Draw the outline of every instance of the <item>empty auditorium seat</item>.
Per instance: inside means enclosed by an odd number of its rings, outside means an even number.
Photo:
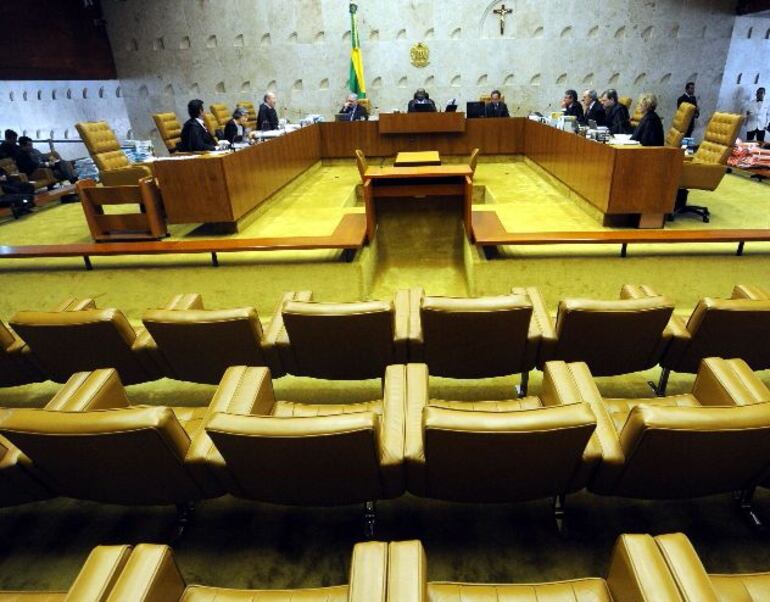
[[[542,366],[547,361],[554,359],[570,362],[579,361],[587,363],[593,375],[600,376],[619,375],[649,369],[658,363],[671,335],[667,326],[674,310],[674,304],[664,296],[658,296],[650,287],[626,285],[621,290],[619,301],[603,301],[584,299],[564,299],[559,304],[555,325],[545,309],[545,305],[536,289],[529,289],[534,309],[534,317],[543,336],[538,365]]]
[[[0,508],[48,498],[53,495],[35,475],[29,459],[17,448],[6,439],[0,435]],[[4,411],[0,409],[0,417]],[[0,601],[2,601],[2,594],[0,594]]]
[[[127,157],[113,131],[105,121],[98,122],[82,122],[74,124],[99,171],[101,182],[107,186],[136,185],[139,179],[153,175],[150,166],[145,164],[132,164]]]
[[[539,602],[679,602],[683,600],[663,556],[650,535],[620,535],[616,542],[611,555],[607,578],[593,577],[538,583],[507,584],[495,583],[490,584],[437,581],[428,581],[429,572],[425,551],[420,540],[389,543],[388,580],[388,602]]]
[[[284,368],[289,374],[329,379],[358,379],[381,378],[387,365],[406,362],[409,309],[409,290],[397,291],[395,302],[375,301],[344,303],[325,303],[312,301],[312,293],[307,292],[306,298],[285,301],[280,311],[280,320],[275,321],[266,335],[267,344],[276,348]]]
[[[165,113],[157,113],[152,116],[159,134],[170,154],[176,152],[177,146],[181,141],[181,135],[182,127],[175,113],[171,112]]]
[[[4,323],[0,320],[0,386],[16,386],[45,380],[45,376],[33,360],[28,345]]]
[[[132,553],[132,547],[127,545],[116,545],[114,546],[99,546],[93,549],[80,570],[71,587],[65,592],[5,591],[0,590],[0,602],[20,602],[24,601],[35,602],[106,602],[110,600],[128,600],[128,598],[111,598],[116,581],[126,567],[128,560]]]
[[[216,601],[269,602],[386,602],[388,556],[388,544],[383,542],[367,542],[354,545],[349,574],[349,583],[345,585],[307,589],[283,590],[243,590],[212,586],[188,584],[177,566],[172,549],[165,545],[149,544],[138,544],[126,567],[115,584],[111,602],[210,602]]]
[[[671,126],[666,134],[665,141],[665,145],[671,147],[680,148],[681,144],[697,110],[696,106],[687,102],[682,102],[679,106],[672,120]]]
[[[205,310],[200,296],[196,295],[198,302],[192,307],[181,309],[149,310],[143,314],[143,323],[155,342],[169,370],[167,375],[175,379],[212,384],[218,383],[227,368],[234,365],[268,366],[275,378],[284,374],[279,358],[266,344],[265,339],[272,329],[280,329],[282,322],[278,316],[265,326],[265,333],[255,309],[251,307],[217,310]],[[300,292],[284,294],[276,313],[280,315],[280,309],[285,301],[308,298],[308,294]]]

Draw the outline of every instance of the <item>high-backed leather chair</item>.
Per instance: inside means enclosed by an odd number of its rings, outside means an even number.
[[[428,365],[431,375],[461,378],[480,378],[522,373],[522,392],[526,391],[529,371],[535,367],[541,338],[540,333],[532,324],[532,304],[526,291],[516,294],[495,297],[467,298],[425,297],[423,289],[412,289],[410,293],[409,346],[409,358],[411,362],[423,362]]]
[[[223,137],[223,130],[219,126],[217,119],[211,112],[205,112],[203,118],[205,124],[207,129],[216,142],[219,138]]]
[[[403,456],[406,365],[394,365],[387,368],[384,380],[383,399],[370,402],[347,404],[308,404],[276,400],[268,368],[230,367],[223,380],[237,384],[234,401],[226,403],[222,397],[231,393],[222,386],[212,402],[214,413],[204,427],[217,448],[209,453],[208,463],[215,468],[230,493],[239,497],[278,504],[330,506],[366,502],[370,514],[374,500],[398,497],[404,492]],[[367,529],[373,528],[373,515],[367,518]]]
[[[375,301],[344,303],[324,303],[312,301],[312,293],[308,291],[303,299],[285,301],[280,310],[280,317],[266,335],[267,345],[276,348],[283,367],[289,374],[329,379],[358,379],[381,378],[387,365],[406,362],[407,351],[409,308],[409,291],[397,291],[395,302]]]
[[[599,439],[593,436],[597,425],[591,405],[598,400],[584,397],[583,391],[592,391],[593,381],[584,363],[550,362],[544,368],[543,394],[539,397],[530,397],[500,401],[451,401],[430,399],[427,365],[410,363],[407,367],[407,414],[405,451],[407,486],[410,493],[422,497],[464,502],[510,502],[553,497],[555,517],[560,527],[565,496],[584,487],[602,455]]]
[[[136,185],[141,178],[148,177],[153,175],[151,168],[147,165],[141,164],[132,164],[122,149],[113,131],[105,121],[98,122],[81,122],[74,124],[90,155],[99,171],[101,182],[107,186]]]
[[[630,116],[629,121],[632,128],[636,128],[639,124],[644,115],[641,108],[641,103],[637,102],[636,106]]]
[[[118,578],[126,567],[128,560],[132,553],[132,547],[128,545],[98,546],[91,551],[70,588],[65,592],[2,591],[0,591],[0,602],[18,602],[23,601],[36,602],[52,602],[56,601],[69,602],[106,602],[117,598],[112,598],[113,588]]]
[[[153,114],[153,119],[159,134],[165,145],[169,153],[175,153],[178,145],[181,141],[181,135],[182,127],[175,113],[171,112],[159,113]]]
[[[602,432],[613,434],[602,440],[603,459],[587,487],[597,494],[646,499],[672,499],[691,498],[729,492],[743,492],[742,507],[749,508],[754,488],[765,478],[770,467],[770,401],[742,404],[735,401],[752,395],[752,391],[762,390],[763,384],[741,359],[727,360],[710,358],[703,361],[690,394],[644,399],[604,399],[604,408],[596,410],[597,422],[611,425]]]
[[[157,345],[169,369],[168,376],[175,379],[212,384],[218,383],[228,367],[236,365],[267,366],[276,377],[284,374],[278,355],[267,345],[263,329],[256,311],[253,307],[218,310],[204,310],[202,299],[196,294],[197,301],[194,306],[182,309],[147,310],[143,316],[143,323]],[[304,293],[285,293],[277,313],[284,302],[304,297]],[[281,327],[280,317],[276,317],[266,327],[268,332]]]
[[[238,107],[244,108],[247,112],[247,127],[252,130],[256,128],[257,118],[257,114],[255,106],[253,102],[249,101],[238,101]]]
[[[368,168],[368,162],[362,150],[358,149],[355,151],[357,167],[362,180],[363,181],[365,177],[366,172]]]
[[[650,535],[620,535],[613,549],[606,580],[599,577],[580,578],[554,582],[511,584],[489,584],[440,581],[428,581],[429,573],[425,551],[420,541],[391,542],[389,547],[388,582],[388,602],[492,602],[544,601],[553,602],[684,602],[662,554]]]
[[[620,96],[618,99],[619,104],[623,105],[630,111],[631,106],[632,102],[632,98],[628,96]]]
[[[690,373],[695,373],[704,358],[714,356],[743,358],[754,371],[770,368],[770,347],[767,343],[770,338],[770,297],[761,298],[761,290],[753,289],[756,298],[746,297],[747,287],[736,287],[730,300],[707,297],[700,300],[686,323],[680,316],[674,316],[670,324],[673,337],[659,363],[663,369],[657,389],[660,394],[665,393],[670,371]]]
[[[657,535],[654,540],[663,555],[671,573],[675,580],[684,600],[704,602],[752,602],[770,599],[770,571],[741,574],[708,574],[688,537],[681,533]]]
[[[215,103],[210,105],[210,111],[216,119],[218,124],[218,128],[224,128],[227,122],[230,120],[232,111],[228,107],[226,104],[220,103]]]
[[[175,561],[173,550],[167,546],[154,544],[138,544],[125,569],[115,584],[110,602],[212,602],[216,600],[226,601],[279,602],[387,602],[388,544],[383,542],[367,542],[354,545],[349,575],[349,584],[309,589],[287,590],[241,590],[211,586],[187,584]]]
[[[708,208],[694,205],[687,205],[687,191],[693,189],[713,191],[717,188],[726,172],[726,163],[744,120],[743,115],[715,112],[705,129],[704,138],[695,154],[691,158],[686,156],[679,184],[680,191],[677,197],[676,214],[687,213],[694,213],[700,216],[704,222],[708,222],[710,214]]]
[[[540,366],[551,359],[586,362],[594,376],[618,375],[649,369],[657,364],[671,336],[668,326],[675,305],[665,297],[658,295],[649,287],[632,285],[626,285],[621,289],[619,301],[600,301],[584,299],[564,299],[559,304],[555,324],[548,314],[537,290],[533,290],[530,295],[534,309],[534,319],[543,335],[538,364]]]
[[[683,139],[695,115],[697,109],[695,105],[683,101],[679,106],[673,118],[665,138],[665,145],[671,147],[680,148]]]

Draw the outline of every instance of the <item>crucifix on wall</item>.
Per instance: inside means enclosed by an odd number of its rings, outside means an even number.
[[[498,15],[500,23],[500,32],[501,36],[504,35],[505,29],[506,19],[507,15],[513,13],[513,10],[509,8],[503,3],[500,7],[492,11],[494,14]]]

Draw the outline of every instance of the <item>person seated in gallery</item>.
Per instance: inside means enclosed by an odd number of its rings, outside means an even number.
[[[596,90],[591,89],[583,91],[582,99],[582,103],[584,110],[584,118],[582,124],[588,126],[592,120],[595,122],[597,127],[606,126],[606,113],[604,108],[600,102]]]
[[[485,118],[505,118],[510,117],[507,106],[501,99],[501,94],[499,90],[493,90],[490,97],[490,102],[485,105]]]
[[[0,159],[9,158],[16,160],[20,152],[20,149],[17,143],[18,137],[17,132],[11,129],[6,129],[4,133],[4,141],[0,145]]]
[[[259,108],[257,118],[257,130],[262,131],[268,131],[277,130],[279,127],[279,120],[275,107],[277,103],[277,98],[275,94],[270,91],[263,96],[263,102]]]
[[[561,103],[562,108],[565,116],[571,116],[575,117],[578,123],[582,123],[584,116],[584,109],[578,101],[576,90],[568,89],[565,93]]]
[[[177,150],[183,152],[192,152],[211,151],[216,150],[217,146],[216,142],[206,127],[203,117],[205,111],[203,101],[199,99],[193,99],[188,104],[188,113],[190,118],[186,121],[182,129],[180,142],[177,146]]]
[[[248,113],[245,109],[237,108],[233,113],[231,119],[226,123],[224,131],[224,138],[232,144],[237,143],[247,142],[249,138],[249,131],[247,126],[248,118]]]
[[[413,99],[408,103],[408,113],[417,112],[423,110],[429,112],[436,112],[436,107],[434,101],[430,99],[428,94],[424,89],[420,88],[415,92]],[[415,108],[420,105],[425,105],[426,109],[421,109]]]
[[[345,120],[347,121],[368,120],[369,116],[367,109],[359,103],[358,94],[350,94],[340,111],[338,112],[347,116]]]
[[[645,93],[641,95],[638,103],[643,116],[633,133],[630,139],[639,141],[642,146],[663,146],[665,138],[662,122],[656,111],[658,101],[656,95],[649,93]]]
[[[618,102],[618,92],[614,89],[608,89],[602,93],[601,102],[604,107],[606,115],[606,125],[612,135],[620,134],[625,135],[632,133],[629,114],[627,108]]]
[[[72,162],[62,160],[60,156],[55,151],[45,154],[34,148],[31,138],[23,135],[19,140],[19,147],[21,152],[18,154],[17,165],[21,171],[30,176],[39,168],[50,168],[58,181],[68,180],[72,183],[77,182],[77,177]]]

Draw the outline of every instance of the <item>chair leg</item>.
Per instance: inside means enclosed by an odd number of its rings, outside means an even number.
[[[760,517],[756,512],[753,506],[753,499],[755,487],[750,488],[736,493],[735,498],[739,511],[747,521],[752,529],[758,532],[765,532],[766,528]]]
[[[191,523],[193,519],[196,506],[194,502],[183,503],[177,504],[177,515],[171,540],[172,544],[177,543],[182,537],[186,529]]]
[[[363,517],[364,525],[364,535],[367,540],[374,539],[376,518],[376,501],[368,501],[364,503],[364,512]]]
[[[648,381],[648,384],[654,392],[656,396],[661,397],[665,396],[667,386],[671,370],[668,368],[663,368],[661,374],[659,381],[657,385],[652,381]]]
[[[529,375],[529,371],[524,371],[526,372],[522,372],[520,385],[517,388],[517,393],[518,397],[523,397],[527,395],[528,387]]]
[[[562,536],[566,536],[565,515],[566,494],[557,494],[553,499],[553,515],[558,533]]]

